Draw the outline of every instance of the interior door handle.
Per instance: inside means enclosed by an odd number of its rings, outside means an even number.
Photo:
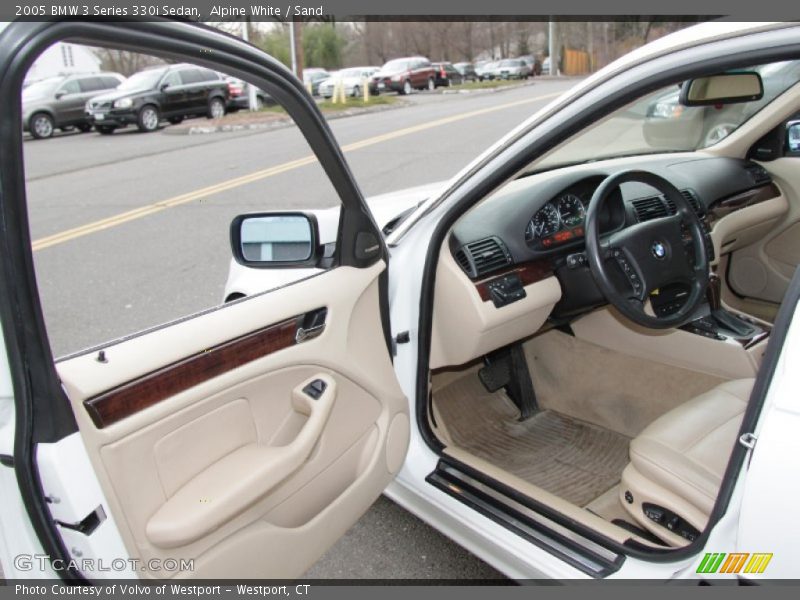
[[[321,373],[302,382],[292,390],[292,406],[295,411],[307,416],[307,420],[294,440],[287,445],[275,447],[251,444],[242,447],[212,464],[189,481],[161,506],[146,524],[147,539],[160,548],[173,548],[190,543],[214,531],[264,497],[275,487],[304,464],[322,435],[336,398],[336,382],[332,376]]]

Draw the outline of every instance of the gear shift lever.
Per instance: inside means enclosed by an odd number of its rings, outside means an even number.
[[[752,326],[726,311],[721,305],[721,278],[715,273],[710,273],[707,291],[707,298],[711,312],[711,316],[718,325],[740,337],[745,337],[753,334],[755,330]]]
[[[714,313],[721,310],[721,278],[715,273],[710,273],[709,278],[706,295],[707,295],[707,300],[712,313]]]

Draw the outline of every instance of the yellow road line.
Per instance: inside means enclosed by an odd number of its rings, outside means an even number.
[[[272,167],[254,172],[216,184],[118,214],[36,240],[32,244],[32,249],[36,251],[69,241],[93,233],[117,226],[164,210],[236,188],[240,186],[287,172],[314,163],[317,159],[313,154]],[[342,146],[343,153],[349,152],[469,118],[555,97],[563,92],[558,92],[534,97],[458,114],[383,134]]]

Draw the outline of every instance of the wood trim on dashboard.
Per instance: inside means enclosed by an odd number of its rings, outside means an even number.
[[[516,272],[519,276],[523,286],[529,285],[545,279],[553,275],[553,267],[551,259],[539,259],[515,265],[512,267],[495,273],[491,276],[485,279],[475,282],[475,286],[483,302],[492,300],[488,284],[498,279]]]
[[[149,373],[106,392],[84,401],[85,407],[97,428],[103,428],[197,385],[259,358],[294,345],[298,326],[302,321],[302,316],[296,316],[220,344]]]
[[[731,213],[736,211],[781,196],[781,191],[774,183],[770,183],[759,188],[752,189],[722,200],[713,204],[709,211],[709,217],[712,222],[718,220]]]

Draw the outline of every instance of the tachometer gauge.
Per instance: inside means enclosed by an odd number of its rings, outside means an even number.
[[[549,203],[542,207],[534,216],[529,225],[529,233],[531,238],[542,238],[553,234],[558,231],[560,225],[559,214],[557,209],[553,204]]]
[[[579,197],[573,194],[565,194],[558,199],[557,204],[557,209],[562,223],[567,227],[571,228],[582,224],[585,216],[585,209]]]

